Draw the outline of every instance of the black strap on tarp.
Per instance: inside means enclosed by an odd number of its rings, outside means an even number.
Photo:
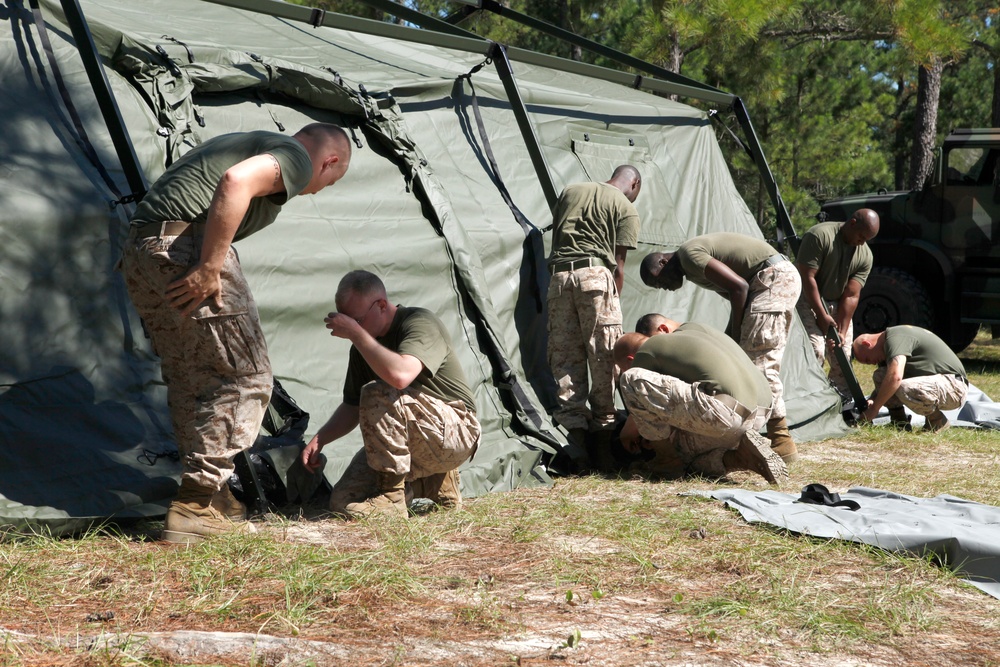
[[[488,58],[467,73],[459,76],[456,80],[460,85],[464,81],[468,82],[471,92],[472,106],[481,143],[491,172],[491,176],[499,192],[526,236],[533,241],[536,236],[541,238],[541,232],[520,210],[513,199],[503,180],[489,140],[481,114],[477,96],[471,76],[478,72],[485,66],[491,64],[492,59]],[[529,267],[532,290],[537,312],[541,313],[544,305],[539,284],[539,270],[537,258],[533,257]]]
[[[860,504],[853,500],[846,499],[842,499],[838,493],[831,492],[823,484],[813,483],[803,487],[800,497],[794,502],[799,502],[807,504],[823,505],[833,507],[841,507],[852,511],[856,511],[860,509]]]

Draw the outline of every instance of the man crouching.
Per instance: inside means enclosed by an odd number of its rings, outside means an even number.
[[[643,441],[660,441],[661,446],[671,446],[677,465],[676,475],[693,474],[720,477],[734,470],[749,470],[757,473],[773,484],[787,478],[787,468],[779,455],[771,451],[770,442],[758,433],[771,414],[771,392],[766,379],[734,341],[722,333],[700,324],[688,322],[670,333],[649,338],[639,333],[626,334],[615,343],[614,358],[621,371],[620,388],[629,416],[621,435],[623,446],[636,454]]]
[[[458,467],[476,452],[481,434],[474,399],[455,354],[450,337],[439,319],[426,309],[393,305],[388,301],[383,281],[369,271],[357,270],[346,274],[339,284],[335,298],[338,311],[324,318],[331,335],[352,341],[342,403],[302,451],[301,461],[311,472],[322,466],[321,447],[347,434],[360,424],[367,466],[375,473],[375,487],[370,494],[334,510],[354,519],[377,514],[407,516],[405,483],[420,480],[424,496],[443,507],[457,507],[460,502]],[[351,465],[346,474],[358,474],[357,466]]]

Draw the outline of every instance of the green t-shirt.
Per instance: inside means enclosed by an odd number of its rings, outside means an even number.
[[[181,221],[204,224],[215,191],[224,173],[232,166],[257,155],[269,154],[275,157],[280,166],[285,192],[252,199],[247,212],[234,237],[234,241],[244,238],[273,223],[283,204],[303,190],[311,181],[313,170],[310,156],[301,143],[294,138],[272,132],[254,131],[222,135],[208,140],[192,149],[170,166],[152,186],[138,206],[132,220],[133,225],[171,221]]]
[[[778,253],[765,241],[741,234],[728,232],[721,232],[702,235],[686,241],[677,249],[676,253],[686,278],[697,285],[715,291],[722,291],[705,277],[705,271],[710,259],[715,259],[728,267],[749,283],[756,274],[761,263]]]
[[[399,306],[387,334],[377,339],[380,344],[395,352],[412,356],[420,360],[424,368],[410,386],[446,402],[463,401],[472,412],[476,411],[475,400],[469,387],[464,372],[455,355],[450,337],[440,320],[427,309]],[[350,405],[359,405],[361,389],[365,384],[379,378],[353,345],[349,355],[348,369],[344,387],[344,402]]]
[[[737,343],[720,331],[699,323],[688,322],[682,325],[672,333],[654,335],[644,342],[634,356],[633,366],[678,378],[687,383],[702,382],[702,388],[708,392],[729,394],[747,408],[771,406],[772,394],[768,383],[762,372],[758,370]]]
[[[554,211],[554,226],[550,264],[580,259],[595,258],[601,259],[610,270],[614,271],[617,265],[615,254],[616,245],[634,250],[637,244],[640,227],[639,215],[634,206],[619,189],[606,183],[581,183],[567,186],[561,194]]]
[[[942,339],[930,331],[919,327],[908,325],[901,325],[887,328],[885,334],[885,351],[887,361],[901,355],[906,357],[906,363],[904,367],[904,378],[909,378],[941,374],[953,374],[967,377],[964,367],[957,356]]]
[[[834,301],[840,299],[850,280],[857,280],[863,287],[871,270],[873,262],[873,255],[867,243],[856,247],[846,243],[839,232],[844,223],[836,222],[828,222],[815,225],[804,233],[796,258],[796,264],[810,268],[817,269],[816,282],[823,300]]]

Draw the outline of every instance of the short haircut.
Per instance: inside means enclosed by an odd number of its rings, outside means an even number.
[[[385,288],[384,284],[380,278],[371,272],[364,270],[353,270],[346,274],[341,280],[338,286],[335,297],[335,301],[339,306],[347,296],[350,293],[361,295],[368,295],[385,294]]]
[[[612,175],[611,180],[622,178],[628,180],[639,179],[641,183],[641,176],[637,168],[628,164],[624,164],[616,167]]]
[[[667,318],[659,313],[649,313],[639,318],[635,326],[635,331],[646,336],[651,336],[656,332],[659,327]]]
[[[338,153],[343,159],[349,161],[352,153],[352,143],[346,131],[335,124],[316,122],[305,125],[296,134],[305,136],[327,150],[335,146]]]
[[[649,252],[642,260],[639,267],[640,277],[644,284],[651,287],[651,282],[662,270],[660,265],[661,259],[665,257],[668,261],[673,258],[674,253],[662,252]]]

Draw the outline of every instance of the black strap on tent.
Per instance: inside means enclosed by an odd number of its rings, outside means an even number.
[[[100,159],[88,135],[63,79],[47,31],[38,0],[30,0],[34,23],[60,96],[72,122],[72,129],[75,130],[74,140],[88,160],[94,167],[108,188],[118,199],[110,205],[114,208],[120,204],[128,203]],[[38,72],[41,79],[45,80],[44,70],[40,66]],[[132,201],[142,196],[134,193],[129,195]]]
[[[161,38],[175,43],[183,47],[187,54],[189,63],[193,64],[195,61],[193,53],[189,46],[184,42],[168,35],[163,34]]]
[[[541,235],[541,231],[527,219],[517,206],[509,192],[503,180],[491,146],[479,108],[478,99],[472,79],[473,75],[492,62],[492,58],[488,58],[467,73],[456,78],[458,82],[467,81],[471,91],[472,106],[484,151],[488,161],[492,177],[499,192],[526,236]],[[543,304],[539,284],[537,262],[530,262],[530,278],[537,312],[542,312]]]

